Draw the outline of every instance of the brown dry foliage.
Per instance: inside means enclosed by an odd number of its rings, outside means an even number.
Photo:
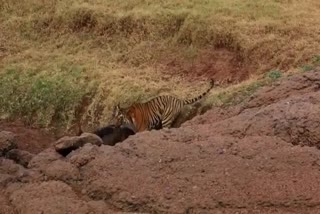
[[[185,97],[191,93],[195,96],[206,87],[203,77],[195,78],[191,85],[183,75],[193,76],[192,67],[187,69],[180,65],[173,68],[168,67],[168,59],[178,59],[179,63],[190,65],[202,63],[203,59],[209,60],[209,57],[202,57],[203,50],[228,51],[243,67],[234,71],[247,72],[244,76],[248,78],[275,68],[285,70],[305,64],[315,55],[320,54],[320,3],[316,0],[299,1],[295,0],[274,0],[270,1],[256,0],[209,0],[205,1],[195,0],[171,1],[134,0],[130,1],[108,0],[73,0],[69,1],[47,0],[0,0],[0,69],[14,68],[20,70],[28,70],[39,71],[50,76],[63,64],[81,66],[86,72],[83,78],[90,84],[95,84],[95,94],[87,105],[83,113],[86,120],[93,123],[104,122],[109,118],[110,109],[116,101],[127,105],[135,101],[141,101],[162,93],[172,93],[178,96]],[[79,103],[74,103],[74,110]],[[220,79],[228,79],[227,76]]]

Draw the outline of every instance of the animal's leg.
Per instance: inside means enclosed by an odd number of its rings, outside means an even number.
[[[176,118],[172,116],[166,119],[162,122],[162,128],[171,128],[172,124],[175,119]]]
[[[160,120],[158,123],[153,125],[151,128],[152,129],[159,130],[163,128],[162,122]]]
[[[149,126],[149,130],[153,130],[152,129],[158,130],[162,129],[162,123],[160,115],[159,117],[158,115],[155,121],[157,122],[155,122]]]

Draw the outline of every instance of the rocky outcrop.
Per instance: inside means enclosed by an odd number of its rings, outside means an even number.
[[[14,133],[6,131],[1,131],[0,134],[0,157],[3,156],[5,156],[7,152],[13,149],[16,149],[17,147],[17,141]]]
[[[6,158],[13,160],[17,163],[25,167],[27,167],[27,166],[30,161],[34,156],[34,154],[30,153],[30,152],[18,149],[10,149],[6,154]]]
[[[30,152],[18,149],[18,141],[15,134],[11,132],[7,131],[1,131],[0,134],[0,157],[5,157],[5,158],[13,160],[23,166],[26,167],[31,159],[32,159],[34,155]]]
[[[87,143],[88,143],[99,146],[103,144],[103,143],[102,139],[97,136],[97,135],[89,133],[84,133],[80,136],[69,136],[63,137],[56,142],[55,141],[54,147],[57,152],[64,156],[68,155],[71,151],[75,150],[83,146]]]
[[[57,152],[64,156],[68,155],[70,152],[84,146],[85,144],[90,143],[90,144],[99,146],[103,144],[104,145],[113,146],[118,143],[120,143],[126,139],[131,135],[135,135],[135,132],[129,128],[125,127],[117,127],[113,125],[109,125],[101,128],[92,133],[81,133],[80,136],[75,136],[71,137],[67,136],[60,139],[54,144],[54,146]]]
[[[320,207],[320,186],[318,185],[320,176],[320,153],[319,149],[320,123],[320,94],[319,90],[320,72],[315,71],[296,75],[279,81],[272,86],[261,89],[245,103],[226,109],[215,108],[177,128],[138,133],[113,146],[104,145],[99,139],[90,135],[83,145],[65,155],[58,154],[53,146],[32,157],[26,168],[14,161],[2,158],[0,170],[0,184],[2,188],[0,199],[0,212],[15,213],[119,213],[123,212],[154,213],[303,213],[317,213]],[[74,142],[82,136],[69,140],[64,142]]]

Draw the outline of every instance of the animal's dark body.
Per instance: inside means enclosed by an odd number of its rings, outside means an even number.
[[[103,144],[106,145],[114,146],[114,145],[123,141],[129,137],[130,135],[134,135],[135,133],[133,130],[127,127],[121,127],[113,125],[109,125],[99,129],[94,132],[93,133],[100,137],[103,141]]]
[[[93,134],[97,135],[98,136],[102,139],[104,145],[108,145],[113,146],[116,144],[121,142],[128,138],[130,135],[134,135],[136,133],[128,126],[123,125],[125,126],[107,125],[109,126],[105,126],[94,131]],[[78,136],[80,136],[83,132],[81,128],[80,126]]]

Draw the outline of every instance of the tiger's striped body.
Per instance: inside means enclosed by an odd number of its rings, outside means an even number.
[[[166,128],[170,128],[173,122],[176,118],[184,106],[187,105],[192,104],[198,101],[203,97],[213,88],[214,84],[213,80],[211,80],[210,86],[211,87],[199,96],[191,99],[182,100],[172,96],[168,95],[159,96],[152,99],[144,103],[137,103],[133,105],[126,109],[121,109],[119,105],[115,106],[113,116],[116,120],[116,125],[125,124],[130,124],[134,127],[136,132],[140,132],[146,130]]]

